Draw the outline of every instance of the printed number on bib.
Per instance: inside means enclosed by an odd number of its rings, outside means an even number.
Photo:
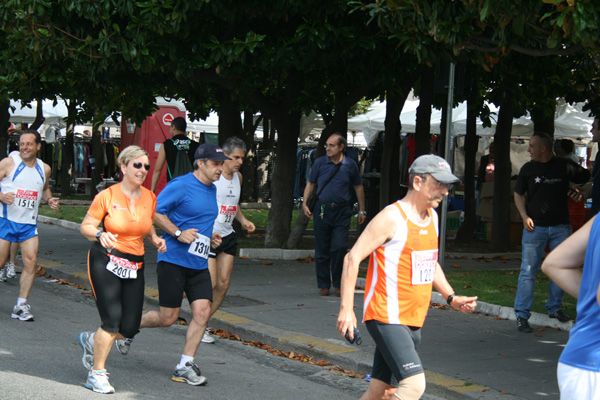
[[[208,259],[209,255],[210,245],[210,238],[204,235],[198,234],[200,236],[193,241],[187,251],[192,254],[203,258]]]
[[[130,261],[126,259],[109,254],[110,259],[105,268],[120,278],[125,279],[137,279],[137,271],[139,267],[138,263]]]
[[[413,251],[411,256],[412,266],[412,285],[420,285],[429,284],[433,282],[435,270],[437,264],[438,254],[438,250],[423,250],[419,251]]]
[[[36,191],[29,190],[17,189],[15,196],[15,202],[17,206],[26,208],[30,209],[34,209],[36,205],[38,196],[38,192]]]
[[[237,205],[220,205],[219,209],[219,213],[217,218],[217,222],[222,223],[232,223],[232,222],[235,217],[237,213]]]

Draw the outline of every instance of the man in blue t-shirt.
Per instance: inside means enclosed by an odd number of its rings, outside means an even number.
[[[326,140],[326,149],[327,157],[322,157],[316,160],[311,170],[304,192],[303,213],[310,218],[315,216],[314,222],[316,271],[318,288],[320,296],[328,296],[332,282],[336,297],[340,295],[341,278],[343,262],[348,246],[348,237],[352,213],[351,194],[351,188],[355,190],[359,206],[358,223],[363,224],[366,218],[363,187],[357,163],[344,155],[348,146],[346,140],[340,133],[334,133]],[[318,198],[314,210],[310,210],[307,203],[316,187]]]
[[[217,188],[213,183],[219,179],[223,169],[223,162],[229,159],[217,145],[206,143],[198,147],[195,153],[194,171],[171,180],[157,198],[155,222],[163,231],[167,248],[166,252],[158,254],[157,276],[159,293],[159,311],[150,311],[142,316],[140,328],[169,327],[178,320],[184,291],[192,311],[192,319],[189,325],[182,355],[171,380],[197,386],[206,384],[207,380],[193,361],[206,328],[211,311],[212,295],[212,287],[208,264],[210,247],[218,247],[221,243],[221,235],[213,233],[213,226],[218,213],[216,197]],[[132,338],[117,341],[116,346],[120,353],[127,355]]]

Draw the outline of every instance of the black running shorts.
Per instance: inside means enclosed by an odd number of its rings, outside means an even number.
[[[201,270],[187,268],[167,262],[162,261],[157,264],[157,276],[159,292],[159,304],[161,307],[174,308],[181,308],[183,297],[183,293],[185,293],[190,304],[194,301],[200,299],[206,299],[212,302],[212,286],[210,274],[208,268]]]
[[[420,328],[409,327],[404,325],[397,325],[387,324],[373,320],[368,320],[366,324],[368,331],[373,338],[376,344],[372,373],[372,378],[374,378],[396,387],[398,382],[411,376],[424,372],[420,359],[417,353],[416,348],[421,340],[421,333]]]

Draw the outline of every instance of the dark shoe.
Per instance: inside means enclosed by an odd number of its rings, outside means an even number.
[[[339,288],[334,288],[334,292],[335,296],[340,297],[341,293],[341,289]]]
[[[518,317],[517,320],[517,324],[518,330],[519,332],[528,333],[532,332],[532,329],[528,323],[528,321],[527,319]]]
[[[558,311],[547,315],[551,318],[557,319],[561,322],[567,322],[572,319],[565,313],[561,310]]]
[[[329,294],[329,288],[321,288],[319,292],[319,295],[322,296],[328,296]]]

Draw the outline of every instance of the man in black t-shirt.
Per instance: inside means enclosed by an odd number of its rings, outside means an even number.
[[[552,138],[545,133],[535,132],[529,142],[528,150],[532,159],[522,167],[517,178],[514,195],[515,204],[522,218],[524,227],[522,242],[522,261],[514,307],[517,320],[517,327],[520,332],[532,332],[528,322],[533,301],[534,284],[537,272],[541,264],[544,251],[548,244],[551,251],[571,234],[571,229],[568,202],[570,182],[585,183],[590,179],[590,172],[570,160],[552,156]],[[561,310],[564,292],[551,280],[548,300],[545,306],[550,318],[555,318],[562,322],[567,322],[571,318]]]
[[[151,190],[155,192],[163,168],[166,161],[167,169],[167,183],[174,177],[169,171],[174,171],[177,154],[178,151],[186,151],[190,161],[190,166],[194,164],[194,154],[199,145],[196,141],[189,139],[186,135],[187,124],[185,119],[181,117],[176,117],[171,124],[170,131],[172,138],[165,141],[159,150],[159,154],[157,159],[152,177]]]

